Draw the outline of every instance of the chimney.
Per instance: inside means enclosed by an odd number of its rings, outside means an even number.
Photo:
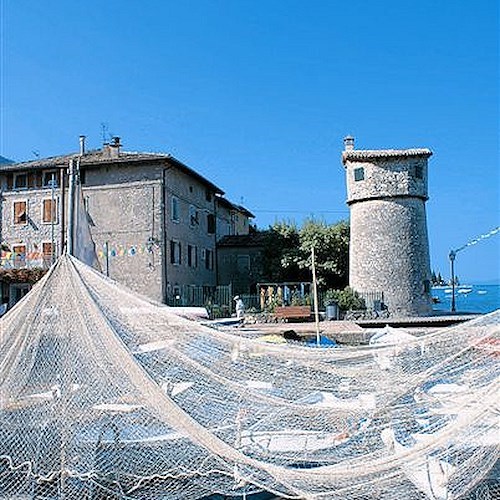
[[[344,145],[344,150],[346,151],[350,151],[354,150],[354,137],[350,135],[348,135],[343,139]]]
[[[115,136],[113,137],[112,138],[111,143],[105,143],[103,144],[103,148],[102,150],[104,155],[109,158],[118,158],[120,154],[121,143],[120,142],[120,137],[116,136]]]
[[[115,158],[119,156],[120,152],[121,145],[120,141],[120,137],[116,136],[114,136],[110,145],[109,144],[111,156]]]
[[[86,137],[85,135],[81,135],[79,136],[80,150],[80,155],[84,155],[85,153],[85,143]]]

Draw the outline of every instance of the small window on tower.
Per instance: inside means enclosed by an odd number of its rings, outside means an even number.
[[[356,181],[360,181],[364,180],[364,169],[365,168],[362,167],[354,169],[354,180]]]
[[[415,165],[415,177],[418,179],[423,179],[423,166],[421,165]]]

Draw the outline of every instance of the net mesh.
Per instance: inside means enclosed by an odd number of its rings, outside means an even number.
[[[131,499],[199,499],[215,494],[245,496],[264,490],[284,498],[345,499],[408,499],[498,498],[499,416],[498,400],[500,310],[462,325],[418,337],[408,336],[397,342],[352,348],[313,348],[295,344],[268,344],[242,335],[215,330],[177,316],[172,309],[138,296],[71,257],[64,255],[34,289],[0,321],[0,498]]]

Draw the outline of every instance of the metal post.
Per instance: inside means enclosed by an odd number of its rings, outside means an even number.
[[[315,319],[316,333],[316,340],[318,347],[320,344],[319,318],[318,292],[317,294],[316,266],[315,265],[315,256],[314,245],[311,249],[312,267],[313,284],[314,304]]]
[[[451,271],[451,281],[452,289],[451,308],[451,312],[455,312],[456,310],[455,297],[455,280],[454,263],[456,255],[455,251],[451,250],[449,254],[450,263]]]
[[[69,255],[73,255],[74,247],[74,236],[75,202],[75,195],[76,181],[74,160],[72,158],[69,163],[69,182],[68,205],[68,224],[67,247],[67,252]]]
[[[55,244],[54,223],[55,223],[54,219],[56,212],[54,205],[55,199],[55,186],[56,182],[55,177],[55,173],[52,173],[52,177],[50,182],[51,188],[51,264],[55,263]]]
[[[105,243],[105,262],[106,266],[105,268],[106,276],[109,277],[109,243],[107,240]]]

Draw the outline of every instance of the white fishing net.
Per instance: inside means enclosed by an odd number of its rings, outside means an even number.
[[[497,464],[500,450],[498,397],[500,312],[425,336],[354,348],[311,348],[299,343],[272,345],[242,335],[218,331],[177,316],[172,309],[139,297],[71,257],[63,256],[42,281],[0,321],[0,498],[81,499],[197,499],[216,494],[250,497],[262,489],[283,498],[340,499],[412,499],[497,498],[500,492]]]

